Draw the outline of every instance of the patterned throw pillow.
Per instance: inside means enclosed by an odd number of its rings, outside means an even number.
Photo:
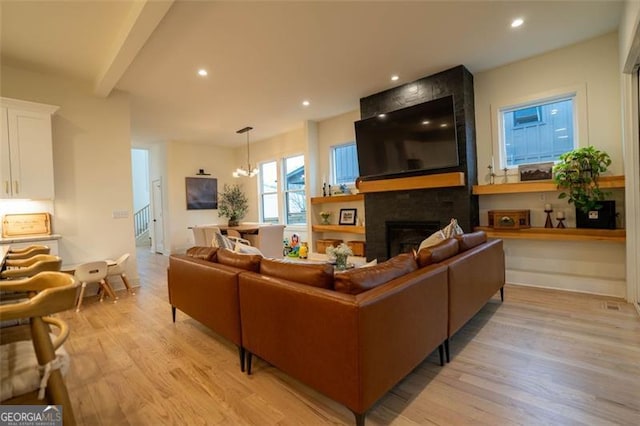
[[[442,229],[443,235],[444,233],[445,238],[451,238],[455,236],[456,235],[460,235],[464,234],[464,232],[457,222],[457,220],[458,219],[452,218],[450,222],[446,227]]]
[[[213,240],[218,248],[225,248],[233,251],[235,247],[234,243],[228,238],[220,233],[216,233]]]
[[[240,242],[236,242],[234,251],[237,253],[247,254],[251,254],[263,256],[262,252],[256,247],[251,246]]]

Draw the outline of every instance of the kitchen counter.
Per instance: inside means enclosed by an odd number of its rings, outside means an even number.
[[[63,237],[59,234],[51,234],[49,235],[39,235],[19,236],[0,238],[0,245],[11,244],[24,243],[29,242],[57,240]]]

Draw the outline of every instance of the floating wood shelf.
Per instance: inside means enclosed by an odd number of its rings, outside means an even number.
[[[351,202],[356,201],[364,201],[364,195],[359,193],[359,194],[338,195],[322,197],[311,197],[311,204],[337,203]]]
[[[549,192],[558,191],[557,185],[551,180],[545,181],[524,182],[488,185],[473,185],[473,195],[509,194],[514,193]],[[617,188],[625,188],[625,176],[601,176],[599,179],[600,188],[606,189]]]
[[[494,238],[511,239],[551,240],[568,241],[597,241],[620,242],[625,242],[626,238],[626,231],[623,229],[590,229],[566,228],[562,229],[554,228],[531,228],[515,230],[503,229],[496,229],[481,226],[474,229],[486,231],[488,237]]]
[[[451,187],[465,186],[465,174],[462,172],[453,172],[451,173],[446,173],[400,178],[365,181],[360,182],[358,188],[361,193],[368,193],[419,189],[425,189]]]
[[[312,225],[312,232],[329,232],[344,233],[361,234],[365,234],[365,226],[337,225]]]

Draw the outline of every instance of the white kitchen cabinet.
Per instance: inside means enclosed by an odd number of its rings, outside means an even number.
[[[54,199],[51,115],[57,110],[57,106],[36,103],[6,98],[0,98],[1,131],[0,152],[0,198],[39,199]]]

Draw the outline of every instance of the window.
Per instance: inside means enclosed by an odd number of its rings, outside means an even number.
[[[278,174],[276,161],[261,163],[259,176],[260,180],[260,203],[261,207],[262,221],[268,223],[278,223],[278,195],[277,178]]]
[[[282,161],[271,161],[260,164],[259,183],[260,209],[261,221],[268,223],[279,223],[279,211],[284,209],[285,223],[291,225],[306,224],[306,201],[304,155],[283,158]],[[281,171],[284,177],[282,186],[278,184]]]
[[[332,182],[337,185],[344,184],[350,184],[354,183],[359,174],[358,162],[356,146],[355,142],[352,142],[331,147]]]
[[[575,110],[575,93],[550,100],[529,102],[528,104],[499,109],[501,136],[500,145],[501,151],[502,165],[508,167],[515,167],[519,165],[554,161],[558,159],[560,155],[577,147],[577,139],[574,132]]]
[[[286,224],[306,224],[306,206],[305,183],[305,178],[304,155],[300,155],[283,159],[285,182],[284,195]]]

